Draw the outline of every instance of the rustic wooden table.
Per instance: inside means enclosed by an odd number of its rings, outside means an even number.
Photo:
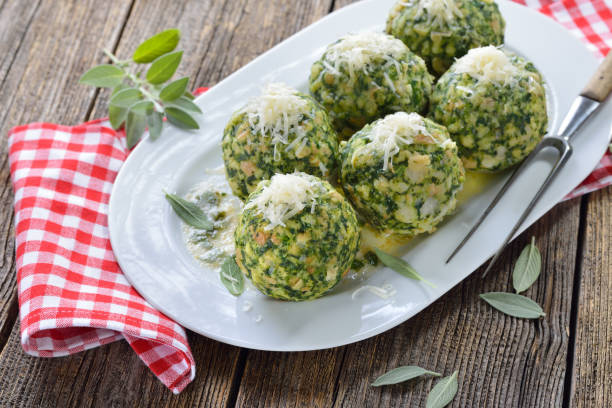
[[[13,214],[6,145],[3,140],[0,151],[0,406],[174,406],[231,407],[236,406],[281,407],[342,406],[353,407],[422,406],[433,381],[427,380],[374,389],[369,384],[377,376],[398,365],[415,364],[447,374],[459,369],[459,390],[452,406],[553,407],[567,406],[612,407],[612,253],[610,243],[612,227],[612,188],[559,204],[506,249],[496,271],[483,281],[477,272],[416,317],[394,329],[366,341],[330,350],[298,353],[259,352],[230,346],[190,333],[190,340],[198,370],[196,379],[180,396],[174,396],[152,375],[124,341],[63,358],[43,359],[24,355],[20,345],[14,255]],[[36,120],[72,124],[105,115],[109,94],[78,84],[78,78],[86,69],[105,60],[100,50],[106,47],[125,57],[141,40],[165,28],[179,27],[183,34],[181,45],[186,51],[180,71],[193,79],[192,87],[212,85],[285,38],[351,0],[220,0],[198,1],[133,0],[100,2],[95,0],[0,0],[0,134],[5,135],[10,127]],[[531,237],[535,236],[545,261],[542,276],[526,294],[543,306],[547,317],[537,321],[515,319],[496,312],[477,297],[487,291],[510,291],[510,265]]]

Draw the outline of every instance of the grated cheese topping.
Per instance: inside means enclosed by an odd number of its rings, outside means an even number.
[[[416,7],[415,18],[419,18],[425,15],[427,19],[427,23],[438,28],[442,27],[445,23],[449,24],[453,22],[456,17],[463,17],[463,14],[458,7],[455,0],[413,0],[401,2],[401,4],[410,7]]]
[[[248,312],[252,309],[253,305],[250,301],[246,301],[243,303],[242,310],[244,313]]]
[[[310,211],[314,213],[314,210],[318,193],[315,189],[314,179],[304,173],[296,172],[292,174],[275,174],[271,179],[269,185],[265,186],[259,195],[245,205],[245,209],[255,208],[270,223],[265,227],[266,231],[280,225],[285,226],[285,222],[300,212],[309,205]]]
[[[386,284],[381,287],[379,287],[372,285],[364,285],[358,288],[353,292],[351,296],[352,300],[355,300],[360,293],[367,291],[383,299],[387,299],[396,295],[397,291],[391,284]]]
[[[488,46],[484,47],[471,49],[466,55],[460,58],[455,62],[454,67],[455,72],[460,73],[467,73],[478,81],[487,82],[492,82],[507,85],[516,82],[516,76],[521,73],[518,68],[511,62],[507,54],[494,46]]]
[[[306,132],[300,123],[305,117],[314,117],[314,113],[310,110],[308,101],[298,95],[297,91],[281,83],[270,83],[263,90],[262,95],[251,99],[241,111],[247,113],[247,119],[252,130],[260,132],[262,136],[270,135],[271,141],[274,146],[274,160],[280,160],[279,146],[284,145],[284,151],[295,149],[298,154],[307,144]],[[296,136],[290,143],[289,139],[292,135]]]
[[[357,154],[365,148],[365,153],[374,151],[383,153],[383,171],[392,167],[392,159],[400,150],[400,145],[409,145],[414,143],[417,136],[421,135],[430,138],[432,142],[439,143],[443,146],[454,142],[450,139],[444,138],[437,134],[433,134],[429,132],[425,125],[423,117],[416,113],[398,112],[387,116],[383,119],[375,123],[371,130],[370,141],[360,149],[356,150],[353,155],[352,160],[355,160]]]
[[[372,32],[363,32],[355,34],[349,34],[343,37],[337,42],[329,46],[326,51],[325,57],[332,65],[323,60],[324,66],[330,71],[338,74],[340,65],[345,63],[349,71],[350,76],[353,77],[356,71],[363,70],[367,73],[367,65],[375,58],[382,58],[387,60],[387,64],[395,64],[398,72],[400,72],[398,58],[407,51],[407,47],[402,41],[384,33]]]

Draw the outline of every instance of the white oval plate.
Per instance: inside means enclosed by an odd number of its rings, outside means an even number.
[[[325,46],[344,34],[369,29],[381,30],[394,0],[371,0],[354,4],[329,15],[268,51],[215,86],[195,101],[204,111],[199,132],[188,132],[168,126],[158,141],[143,140],[131,154],[116,179],[110,202],[109,224],[112,247],[122,270],[139,293],[154,306],[183,326],[208,337],[231,344],[256,349],[282,351],[300,351],[334,347],[368,338],[402,323],[433,302],[479,267],[498,247],[549,164],[546,160],[532,166],[532,174],[521,179],[508,198],[450,264],[444,265],[445,259],[491,200],[504,178],[500,176],[482,192],[465,203],[432,235],[414,240],[406,249],[403,258],[436,286],[429,287],[381,267],[364,282],[345,280],[330,294],[318,300],[297,303],[272,300],[252,289],[235,298],[222,286],[217,272],[201,267],[188,252],[182,240],[180,222],[164,199],[162,189],[183,194],[206,177],[206,170],[222,164],[220,142],[224,126],[233,111],[241,107],[249,97],[258,94],[263,84],[280,80],[306,92],[310,66],[321,54]],[[597,60],[576,38],[552,20],[524,7],[503,0],[498,3],[507,22],[506,45],[531,60],[542,73],[549,87],[550,129],[556,129],[561,117],[597,67]],[[612,105],[609,101],[574,140],[574,154],[523,227],[530,225],[558,202],[587,176],[602,156],[609,142]],[[381,299],[366,291],[352,300],[351,293],[363,284],[380,286],[391,283],[398,293],[389,299]],[[247,301],[254,306],[247,313],[242,309]]]

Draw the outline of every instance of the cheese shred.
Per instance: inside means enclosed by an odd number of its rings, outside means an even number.
[[[271,83],[266,86],[260,96],[251,99],[241,111],[247,113],[247,119],[252,130],[257,131],[264,137],[270,135],[271,141],[274,146],[274,160],[280,160],[279,146],[284,145],[285,152],[294,148],[298,154],[308,141],[306,137],[306,132],[300,122],[306,117],[314,118],[314,113],[310,109],[308,101],[298,95],[297,91],[281,83]],[[290,136],[296,137],[290,142]]]
[[[351,299],[354,300],[363,292],[367,291],[382,299],[387,299],[395,296],[397,292],[391,284],[386,284],[381,287],[379,287],[372,285],[364,285],[356,289],[351,295]]]
[[[355,34],[349,34],[343,37],[337,42],[328,47],[325,54],[325,58],[331,65],[324,62],[324,64],[329,71],[336,74],[340,72],[340,65],[344,64],[348,70],[351,77],[354,77],[355,72],[362,70],[367,73],[368,69],[368,65],[373,59],[378,58],[386,60],[385,65],[391,64],[395,65],[397,72],[401,71],[397,60],[408,50],[406,46],[402,41],[384,33],[372,32],[363,32]]]
[[[365,154],[374,151],[383,153],[383,170],[387,170],[392,167],[392,158],[400,152],[400,145],[410,145],[414,143],[417,136],[428,138],[434,143],[439,143],[444,146],[447,143],[453,143],[450,139],[446,139],[435,133],[432,133],[426,128],[423,117],[416,113],[397,112],[397,113],[389,115],[375,123],[371,128],[370,141],[364,146],[353,153],[352,160],[354,161],[358,154]]]
[[[434,27],[442,27],[445,23],[450,25],[457,17],[462,18],[463,14],[456,4],[455,0],[413,0],[400,3],[408,7],[416,7],[416,12],[414,17],[417,19],[425,16],[428,24]]]
[[[292,174],[276,174],[270,179],[270,184],[264,187],[259,195],[245,205],[245,209],[255,208],[269,223],[264,229],[269,230],[280,225],[285,227],[285,222],[306,208],[310,206],[310,212],[314,212],[318,193],[312,177],[300,172],[296,172]]]
[[[484,47],[471,49],[466,55],[458,59],[454,65],[455,72],[460,73],[466,73],[481,82],[491,82],[506,85],[516,82],[516,77],[520,74],[520,70],[511,61],[507,54],[495,46],[488,46]]]

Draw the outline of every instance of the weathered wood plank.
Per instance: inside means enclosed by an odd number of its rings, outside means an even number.
[[[24,37],[39,6],[39,2],[22,2],[6,0],[0,4],[0,36],[3,40],[0,44],[0,84],[4,84],[7,74],[15,59],[17,53],[23,42]],[[15,24],[18,20],[20,24]]]
[[[581,271],[574,357],[574,372],[572,388],[572,407],[612,407],[612,248],[611,244],[612,232],[612,189],[608,187],[589,196],[587,208],[584,248],[581,260]]]
[[[166,2],[138,2],[132,13],[135,16],[160,16],[153,26],[148,19],[140,17],[133,19],[125,28],[118,52],[119,57],[126,57],[142,39],[165,28],[176,27],[180,28],[183,36],[179,45],[185,52],[177,76],[189,74],[192,79],[192,87],[211,86],[215,84],[285,38],[324,16],[329,9],[332,0],[297,0],[290,2],[279,0],[263,2],[250,0],[226,0],[202,3],[193,1],[175,5],[169,10]],[[105,114],[108,94],[106,91],[97,101],[92,117],[98,117]],[[180,11],[180,19],[172,18],[178,13],[175,9]]]
[[[360,0],[334,0],[334,4],[333,11],[335,11],[350,4],[355,3]]]
[[[374,388],[369,385],[377,376],[396,366],[415,364],[447,374],[459,369],[459,392],[452,406],[557,407],[562,404],[570,310],[580,202],[576,200],[558,206],[507,249],[499,263],[497,272],[482,281],[479,271],[413,319],[388,332],[365,341],[333,350],[290,354],[249,352],[238,398],[238,405],[243,407],[358,406],[395,407],[422,406],[435,380],[429,379],[390,387]],[[510,273],[511,265],[532,235],[535,235],[544,260],[543,276],[525,294],[540,303],[547,314],[546,318],[536,321],[521,320],[505,316],[492,309],[478,298],[478,294],[490,291],[512,291]]]
[[[327,14],[331,5],[331,0],[298,0],[290,1],[276,0],[263,2],[251,0],[246,2],[233,1],[244,5],[232,13],[242,13],[240,23],[231,27],[222,27],[218,29],[230,31],[230,36],[217,37],[226,41],[214,41],[209,51],[213,56],[217,55],[221,58],[213,63],[205,64],[199,73],[197,80],[199,84],[209,84],[217,82],[291,35],[314,22]],[[209,55],[203,55],[204,60],[209,59]]]
[[[117,342],[100,348],[61,358],[42,359],[24,355],[19,342],[18,325],[15,325],[8,344],[0,355],[0,406],[39,407],[96,407],[123,406],[146,407],[154,406],[181,407],[221,407],[226,406],[231,384],[237,368],[238,348],[203,338],[191,342],[194,356],[198,364],[197,380],[182,394],[175,396],[156,380],[126,342]]]
[[[341,348],[324,350],[314,352],[284,353],[256,351],[251,350],[247,356],[247,361],[241,381],[236,407],[304,407],[323,408],[331,406],[337,379],[340,374],[345,347]]]

